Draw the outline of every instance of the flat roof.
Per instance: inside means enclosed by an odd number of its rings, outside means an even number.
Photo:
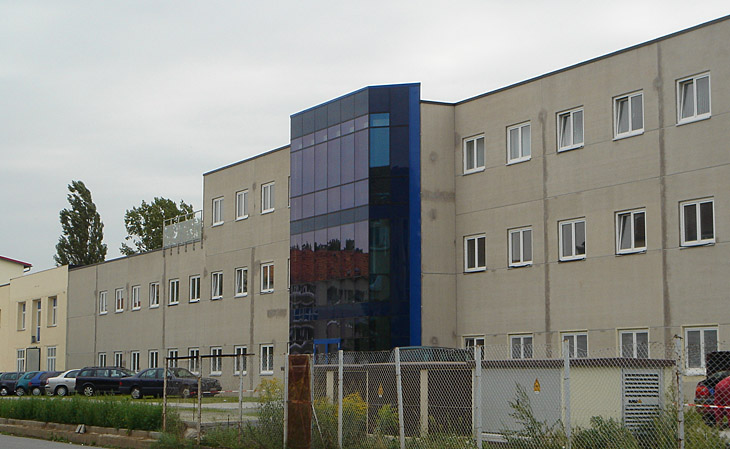
[[[290,147],[290,143],[282,146],[250,157],[227,165],[217,168],[207,172],[203,173],[203,177],[217,172],[252,160]]]

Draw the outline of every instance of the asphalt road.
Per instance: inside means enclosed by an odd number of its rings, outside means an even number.
[[[56,442],[36,439],[11,436],[0,434],[0,448],[5,449],[61,449],[63,448],[68,449],[74,447],[93,447],[91,446],[85,446],[75,445],[68,443]]]

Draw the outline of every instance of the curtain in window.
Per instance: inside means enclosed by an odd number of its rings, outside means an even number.
[[[643,129],[643,95],[636,95],[631,98],[631,130],[638,130]]]
[[[473,141],[467,141],[466,144],[466,169],[469,170],[474,168],[475,166],[475,159],[474,150],[475,142]]]
[[[707,75],[696,80],[697,109],[697,115],[706,114],[710,112],[710,102],[709,79]]]
[[[510,145],[510,160],[518,159],[520,156],[520,147],[519,149],[520,143],[519,137],[520,132],[519,128],[514,128],[509,130],[510,136],[509,135]]]

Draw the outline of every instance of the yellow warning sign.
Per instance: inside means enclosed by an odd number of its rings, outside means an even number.
[[[381,383],[378,388],[378,391],[377,391],[379,398],[382,398],[383,396],[383,388],[382,383]]]
[[[533,389],[535,393],[539,393],[541,391],[541,387],[538,379],[536,377],[533,387]]]

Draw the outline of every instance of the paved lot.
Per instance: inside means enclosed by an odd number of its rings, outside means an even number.
[[[0,448],[5,449],[58,449],[76,447],[83,447],[78,445],[74,445],[69,443],[57,442],[48,441],[30,438],[26,438],[4,435],[0,434]],[[92,446],[82,446],[84,447],[94,447]]]

